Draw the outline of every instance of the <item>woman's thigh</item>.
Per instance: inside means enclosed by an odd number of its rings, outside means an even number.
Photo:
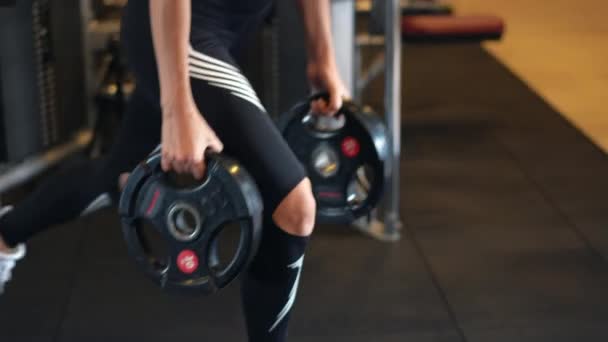
[[[246,77],[242,74],[227,49],[220,44],[210,42],[193,48],[190,52],[189,60],[192,89],[196,103],[203,116],[214,130],[224,145],[224,152],[238,160],[251,173],[259,187],[264,201],[266,213],[272,213],[287,194],[306,177],[305,170],[287,144],[261,103]]]

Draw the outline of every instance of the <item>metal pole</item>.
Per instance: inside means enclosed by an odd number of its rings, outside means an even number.
[[[399,211],[400,196],[400,163],[401,141],[401,55],[402,48],[401,39],[401,15],[400,0],[385,0],[385,53],[386,58],[385,83],[385,95],[384,99],[385,107],[385,118],[387,126],[391,139],[391,156],[389,164],[391,174],[387,186],[384,215],[385,236],[398,236],[401,227],[401,223]]]
[[[46,170],[57,164],[66,158],[84,149],[91,141],[93,137],[92,131],[88,130],[82,130],[75,135],[72,140],[43,152],[43,153],[30,157],[20,163],[3,168],[0,177],[0,195],[12,189],[29,181],[33,178],[39,175]]]
[[[80,0],[81,28],[82,26],[81,34],[82,46],[83,50],[82,52],[84,68],[83,74],[85,79],[86,109],[88,114],[86,120],[86,126],[90,128],[95,120],[96,109],[93,100],[93,93],[97,88],[94,81],[93,72],[94,69],[92,51],[90,40],[91,35],[90,32],[90,24],[93,17],[92,6],[90,0]]]
[[[355,95],[355,33],[355,0],[334,0],[331,2],[332,22],[332,35],[334,46],[335,56],[338,66],[340,75],[351,95]]]

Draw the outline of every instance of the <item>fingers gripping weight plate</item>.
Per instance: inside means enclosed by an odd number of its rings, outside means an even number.
[[[363,110],[353,103],[346,103],[334,117],[328,117],[310,113],[310,99],[297,105],[280,117],[278,125],[288,143],[298,158],[307,169],[313,186],[313,191],[317,201],[317,218],[320,223],[349,223],[356,219],[369,213],[379,202],[390,169],[384,165],[388,157],[388,146],[386,129],[381,119],[370,110]],[[318,94],[313,99],[326,96],[326,94]]]
[[[130,176],[121,196],[119,207],[124,235],[130,254],[134,257],[139,268],[163,289],[186,293],[210,294],[226,286],[243,270],[255,254],[261,235],[262,200],[256,185],[251,176],[235,161],[223,155],[212,155],[207,158],[207,175],[204,181],[191,183],[187,185],[180,184],[167,173],[162,172],[160,164],[161,154],[154,154],[137,166]],[[230,222],[238,225],[239,236],[234,243],[236,247],[223,268],[218,264],[214,252],[220,235]],[[143,233],[149,228],[160,241],[164,253],[159,256],[158,249],[153,247],[148,234]]]

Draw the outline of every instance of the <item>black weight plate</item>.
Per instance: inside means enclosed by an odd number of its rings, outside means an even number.
[[[257,186],[245,169],[232,159],[221,155],[212,155],[207,158],[207,174],[205,180],[185,187],[176,185],[160,168],[160,154],[154,154],[139,165],[130,176],[120,199],[119,210],[123,224],[123,234],[130,252],[134,257],[139,268],[149,277],[164,289],[187,293],[197,293],[208,294],[215,292],[230,283],[246,266],[256,252],[261,233],[262,202]],[[232,221],[239,221],[240,235],[235,254],[223,269],[218,269],[211,264],[213,247],[215,240],[225,223]],[[165,261],[161,262],[152,255],[141,232],[145,223],[151,225],[165,241],[168,247],[168,254]]]
[[[308,124],[303,124],[309,114],[309,100],[295,105],[292,110],[279,118],[278,125],[284,137],[298,158],[307,169],[318,205],[318,222],[325,223],[348,223],[359,217],[366,215],[379,203],[389,170],[385,165],[389,155],[386,129],[381,119],[373,113],[368,111],[363,111],[353,103],[346,103],[339,113],[345,116],[345,122],[343,127],[334,131],[317,131]],[[364,166],[373,177],[368,185],[367,197],[360,203],[349,202],[348,193],[349,185],[355,177],[356,170]],[[338,163],[330,176],[324,176],[314,167],[313,156],[319,155],[318,150],[324,148],[334,151],[325,155],[338,155]]]

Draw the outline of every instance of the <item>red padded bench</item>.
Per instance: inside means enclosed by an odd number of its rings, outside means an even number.
[[[470,41],[497,40],[501,38],[504,31],[505,24],[502,18],[490,15],[443,16],[429,15],[424,15],[420,16],[402,16],[402,38],[407,41],[418,41],[422,42],[427,41]]]

